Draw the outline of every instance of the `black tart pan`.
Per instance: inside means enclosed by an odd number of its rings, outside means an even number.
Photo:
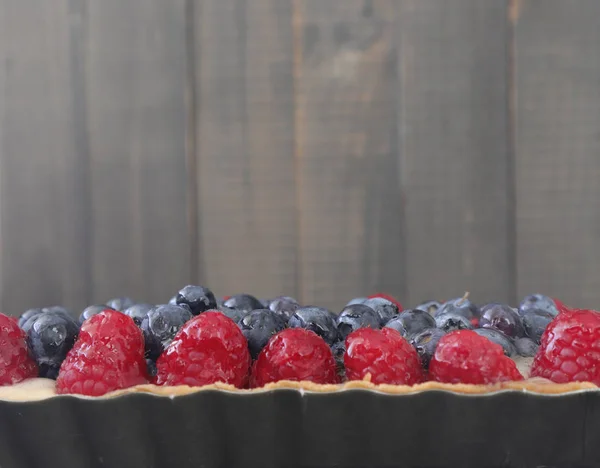
[[[139,393],[128,394],[109,399],[87,399],[70,396],[59,396],[35,402],[0,402],[0,468],[7,468],[296,468],[380,468],[417,467],[421,468],[600,467],[600,390],[583,390],[557,395],[538,394],[514,390],[503,390],[493,393],[473,395],[434,390],[402,395],[387,394],[372,390],[350,389],[328,393],[308,392],[295,389],[276,389],[270,391],[238,393],[219,390],[208,390],[177,397],[168,397]]]

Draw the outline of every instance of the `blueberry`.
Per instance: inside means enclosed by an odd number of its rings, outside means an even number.
[[[221,305],[218,309],[219,311],[237,323],[245,316],[249,313],[243,310],[238,309],[234,309]]]
[[[346,307],[351,305],[358,304],[363,304],[369,299],[366,297],[356,297],[358,298],[351,299],[346,305]]]
[[[110,300],[106,302],[106,305],[115,310],[122,312],[134,305],[135,305],[135,301],[128,297],[121,297],[119,298],[115,298]]]
[[[73,318],[74,316],[70,310],[65,307],[61,306],[53,306],[49,307],[45,307],[41,309],[44,313],[57,314],[62,315],[68,318]]]
[[[156,362],[151,359],[146,359],[147,370],[148,374],[151,378],[155,377],[157,375],[157,371]]]
[[[44,313],[42,309],[43,308],[33,308],[35,309],[30,309],[24,312],[19,318],[18,322],[18,326],[23,329],[24,326],[27,321],[32,318],[43,313]]]
[[[436,328],[428,328],[413,336],[410,342],[416,350],[421,360],[421,362],[424,368],[428,368],[436,349],[439,341],[445,334],[443,330]]]
[[[516,310],[507,305],[494,303],[490,303],[481,308],[481,315],[479,319],[479,326],[482,328],[490,328],[498,330],[502,332],[509,337],[513,339],[523,337],[525,332],[521,318]]]
[[[110,307],[104,304],[99,305],[93,305],[89,306],[83,310],[79,317],[79,324],[83,324],[83,322],[91,317],[100,313],[105,310],[115,310]]]
[[[269,309],[282,317],[285,321],[287,323],[291,317],[300,306],[298,302],[294,299],[290,297],[284,296],[273,299],[269,305]]]
[[[434,314],[435,317],[449,313],[461,315],[469,320],[473,318],[479,317],[480,312],[477,306],[465,297],[450,300],[444,303],[438,308]]]
[[[515,355],[516,351],[515,347],[509,338],[502,332],[492,328],[480,328],[475,330],[475,334],[476,333],[487,338],[491,341],[499,345],[503,348],[505,355],[511,357]]]
[[[263,304],[255,297],[247,294],[240,294],[232,296],[223,303],[224,306],[234,309],[236,309],[248,312],[255,310],[264,308]]]
[[[175,296],[171,297],[169,301],[168,300],[168,304],[173,305],[178,305],[177,302],[177,293]]]
[[[523,337],[515,340],[514,344],[517,352],[520,356],[525,357],[533,357],[537,354],[539,345],[529,338]]]
[[[415,335],[428,328],[435,328],[436,324],[435,320],[428,312],[417,309],[410,309],[402,311],[398,316],[391,319],[386,325],[386,327],[397,329],[404,337],[409,337]]]
[[[344,357],[346,350],[345,344],[345,340],[341,340],[333,344],[331,348],[336,364],[338,374],[344,381],[345,377]]]
[[[520,304],[518,309],[520,314],[523,315],[529,310],[534,309],[540,309],[546,311],[554,317],[559,313],[558,309],[553,299],[547,296],[540,294],[535,294],[526,296]]]
[[[143,303],[139,303],[132,306],[126,309],[123,313],[131,317],[139,328],[143,320],[147,314],[153,307],[152,305]]]
[[[169,345],[179,330],[192,316],[188,308],[175,305],[167,304],[165,305],[159,305],[151,309],[143,320],[141,326],[144,335],[146,347],[146,357],[151,359],[156,360]]]
[[[471,321],[463,315],[455,313],[447,313],[435,317],[436,327],[443,330],[444,332],[448,332],[456,330],[471,329],[473,328]]]
[[[372,308],[376,312],[380,319],[381,326],[385,325],[391,318],[399,313],[398,307],[392,302],[384,298],[378,297],[368,299],[362,304]]]
[[[338,332],[336,322],[332,314],[329,310],[322,308],[310,306],[298,308],[288,322],[289,327],[294,328],[304,328],[312,331],[323,338],[330,346],[338,339]]]
[[[210,289],[200,286],[188,285],[179,291],[176,298],[176,304],[180,305],[184,304],[188,306],[193,315],[198,315],[203,312],[209,310],[213,310],[217,308],[216,300],[214,295]]]
[[[337,318],[337,326],[340,338],[344,340],[349,334],[358,329],[367,327],[376,329],[380,328],[380,319],[377,313],[371,308],[363,304],[352,304],[346,306],[341,312]]]
[[[47,313],[37,315],[32,325],[27,333],[27,343],[31,354],[38,364],[40,377],[56,379],[59,369],[69,350],[73,347],[79,331],[79,327],[75,320],[62,314],[54,313]]]
[[[433,316],[436,312],[441,306],[441,305],[438,301],[434,301],[432,300],[430,301],[426,301],[416,306],[415,309],[422,310],[427,312]]]
[[[532,339],[535,342],[539,344],[542,336],[548,324],[553,320],[554,316],[545,310],[541,309],[529,309],[522,315],[522,319],[526,335]]]
[[[238,325],[242,331],[248,342],[250,353],[253,359],[256,359],[258,355],[272,336],[285,328],[285,323],[283,319],[275,313],[269,309],[257,309],[248,313],[239,321]]]

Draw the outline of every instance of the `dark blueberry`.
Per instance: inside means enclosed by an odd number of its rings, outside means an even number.
[[[542,336],[548,324],[553,320],[554,316],[545,310],[539,309],[529,309],[522,315],[522,319],[526,335],[532,339],[535,342],[539,344]]]
[[[63,315],[69,318],[73,318],[74,316],[72,312],[68,309],[66,307],[60,306],[53,306],[49,307],[45,307],[41,309],[45,313],[58,314]]]
[[[470,320],[463,315],[454,313],[447,313],[442,315],[435,317],[436,327],[443,330],[446,333],[454,330],[473,329],[473,326]]]
[[[520,314],[523,315],[529,310],[534,309],[543,310],[549,313],[554,317],[559,313],[558,309],[553,299],[547,296],[540,294],[535,294],[526,296],[520,304],[518,309]]]
[[[409,337],[417,334],[426,329],[436,327],[436,322],[432,315],[422,310],[416,309],[409,309],[404,311],[392,319],[384,326],[398,330],[404,337]]]
[[[420,304],[415,307],[415,309],[422,310],[427,312],[433,316],[436,312],[441,306],[440,302],[431,300],[432,301],[427,301]]]
[[[465,317],[470,320],[471,319],[479,317],[480,313],[478,307],[467,298],[465,297],[450,300],[444,303],[435,311],[434,316],[437,317],[448,313],[461,315]]]
[[[122,297],[118,298],[114,298],[106,302],[106,305],[110,307],[115,310],[122,312],[134,305],[135,305],[135,301],[128,297]]]
[[[424,368],[428,368],[430,361],[434,354],[439,341],[445,334],[443,330],[436,328],[429,328],[412,337],[411,343],[418,353]]]
[[[502,332],[492,328],[481,328],[474,330],[476,333],[487,338],[491,341],[499,345],[503,348],[505,355],[511,357],[515,355],[516,351],[515,347],[509,338]]]
[[[89,306],[83,310],[79,317],[79,324],[81,324],[86,320],[93,316],[98,314],[105,310],[115,310],[110,307],[104,304],[99,305],[93,305]]]
[[[146,349],[146,357],[151,359],[156,360],[168,346],[179,330],[192,316],[188,308],[170,304],[154,306],[142,321],[141,328],[144,334]]]
[[[38,364],[40,377],[56,379],[60,367],[68,352],[73,346],[79,332],[79,328],[75,320],[62,314],[51,313],[37,315],[27,334],[27,341],[30,352],[33,357]]]
[[[137,326],[141,326],[143,320],[147,314],[153,307],[152,305],[143,303],[139,303],[132,306],[126,309],[123,313],[129,316],[133,319]]]
[[[341,340],[344,340],[349,334],[358,329],[367,327],[375,329],[380,328],[380,319],[376,312],[371,308],[363,304],[352,304],[346,306],[341,312],[337,318],[337,326]]]
[[[507,305],[494,303],[490,303],[481,308],[481,315],[479,319],[479,326],[482,328],[490,328],[498,330],[502,332],[507,336],[513,339],[523,337],[525,332],[521,318],[516,310]]]
[[[537,353],[539,347],[537,343],[535,343],[532,339],[525,337],[515,340],[514,344],[517,352],[520,356],[527,357],[534,357]]]
[[[265,299],[266,298],[262,298],[258,300],[262,305],[263,308],[268,309],[269,309],[270,303],[271,303],[273,299],[269,298]]]
[[[366,297],[358,297],[349,301],[346,305],[346,307],[351,305],[358,304],[363,304],[369,299]]]
[[[381,326],[385,325],[392,317],[399,314],[399,310],[397,306],[392,302],[384,298],[378,297],[368,299],[362,304],[372,308],[376,312],[380,319]]]
[[[42,309],[43,308],[33,308],[35,309],[30,309],[23,313],[19,318],[18,323],[19,328],[23,328],[26,322],[30,319],[34,317],[43,313],[44,313]]]
[[[322,308],[310,306],[298,308],[288,322],[288,326],[292,328],[304,328],[312,331],[323,338],[330,346],[338,339],[338,332],[336,322],[332,314],[329,310]]]
[[[336,363],[338,375],[343,379],[345,378],[345,374],[344,357],[346,350],[345,343],[345,339],[337,342],[331,347]]]
[[[264,308],[263,304],[255,297],[247,294],[240,294],[232,296],[223,303],[224,306],[234,309],[236,309],[248,312],[255,310]]]
[[[282,296],[272,300],[268,308],[282,317],[285,321],[287,323],[291,317],[300,306],[296,300],[290,297]]]
[[[258,355],[272,336],[285,328],[285,323],[281,317],[269,309],[257,309],[248,313],[239,321],[238,325],[242,331],[248,342],[248,348],[253,359],[256,359]]]
[[[217,309],[216,298],[210,289],[200,286],[188,285],[179,291],[176,298],[177,305],[181,305],[184,304],[188,306],[193,315],[198,315],[204,311]]]
[[[219,311],[237,323],[245,316],[250,312],[238,309],[233,309],[222,305],[218,309]]]
[[[148,375],[152,378],[156,376],[157,375],[157,371],[156,362],[151,359],[146,359],[147,369]]]

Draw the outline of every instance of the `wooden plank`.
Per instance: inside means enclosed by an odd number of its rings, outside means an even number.
[[[104,0],[89,2],[86,20],[86,91],[91,173],[92,213],[92,241],[94,302],[104,301],[114,296],[131,295],[135,299],[151,302],[165,302],[183,285],[190,281],[192,268],[192,244],[187,223],[188,203],[186,196],[186,41],[185,0],[164,1],[160,0]]]
[[[405,0],[400,3],[399,39],[400,43],[399,60],[401,79],[400,127],[401,141],[401,178],[406,200],[406,271],[410,305],[429,298],[443,300],[470,291],[476,301],[514,301],[514,270],[512,256],[513,207],[510,202],[512,187],[507,139],[507,32],[505,3],[494,0],[456,0],[452,2]]]
[[[381,290],[405,296],[404,256],[402,228],[403,208],[398,178],[396,105],[397,89],[397,74],[395,40],[395,1],[329,0],[295,0],[294,6],[296,105],[296,152],[299,195],[301,249],[299,281],[303,300],[339,310],[350,298]]]
[[[90,300],[90,283],[88,177],[86,154],[82,149],[79,100],[81,56],[76,45],[81,33],[80,1],[0,0],[0,176],[1,306],[4,313],[17,314],[30,307],[57,304],[78,308]]]
[[[293,100],[291,8],[290,0],[205,0],[197,3],[195,14],[195,60],[196,64],[198,192],[201,280],[221,295],[248,292],[260,297],[283,294],[296,295],[297,216],[295,207],[296,197],[293,150]]]
[[[534,292],[545,292],[575,306],[597,308],[600,304],[600,251],[597,247],[600,234],[600,212],[597,207],[600,196],[600,57],[598,50],[600,31],[597,25],[600,14],[600,3],[594,0],[581,0],[574,3],[559,0],[537,1],[524,0],[516,3],[513,19],[515,25],[516,51],[517,119],[516,146],[518,257],[519,296]]]

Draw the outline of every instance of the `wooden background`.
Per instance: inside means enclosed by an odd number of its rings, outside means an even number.
[[[182,284],[202,282],[221,295],[247,291],[262,297],[284,294],[337,309],[350,298],[382,289],[398,295],[407,306],[428,298],[446,299],[469,290],[476,300],[514,301],[529,292],[546,292],[574,305],[600,307],[600,1],[587,0],[0,0],[0,305],[3,311],[17,314],[31,306],[61,304],[76,308],[123,294],[151,302],[165,302]]]

